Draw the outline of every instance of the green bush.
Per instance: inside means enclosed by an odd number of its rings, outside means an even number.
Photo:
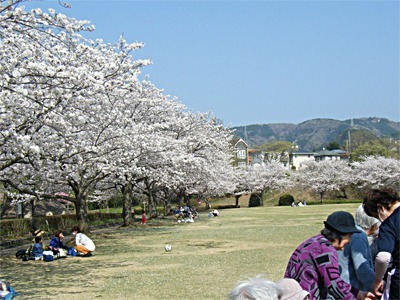
[[[261,205],[261,194],[257,193],[252,193],[249,200],[249,207],[256,207]]]
[[[0,229],[1,236],[1,240],[15,237],[16,236],[26,236],[31,234],[30,231],[31,230],[30,225],[30,220],[28,219],[15,219],[11,220],[5,220],[1,222],[1,231]]]
[[[281,206],[291,206],[291,205],[295,200],[293,196],[289,194],[286,194],[282,195],[279,199],[278,205]]]
[[[1,240],[19,237],[30,236],[33,229],[41,229],[47,232],[51,236],[57,229],[66,232],[70,232],[73,226],[77,226],[78,222],[75,214],[66,214],[64,215],[55,215],[35,218],[35,228],[31,228],[31,219],[18,219],[2,220],[0,224],[0,234]],[[101,213],[97,212],[88,214],[89,225],[105,223],[113,221],[122,221],[122,215],[119,213]]]

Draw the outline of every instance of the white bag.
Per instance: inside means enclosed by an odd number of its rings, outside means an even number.
[[[57,254],[57,258],[63,258],[67,257],[68,251],[66,249],[60,248],[58,253]]]

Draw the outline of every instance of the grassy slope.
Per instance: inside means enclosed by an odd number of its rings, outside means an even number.
[[[160,226],[140,226],[93,232],[92,235],[97,247],[94,257],[88,258],[71,257],[49,263],[31,261],[23,262],[14,258],[14,253],[2,254],[0,277],[10,279],[15,289],[20,292],[23,299],[202,299],[226,299],[226,295],[238,280],[262,274],[273,280],[277,280],[283,275],[289,256],[298,244],[307,238],[319,232],[323,226],[323,222],[330,213],[337,210],[355,211],[357,204],[310,206],[300,208],[276,207],[247,208],[220,210],[220,217],[208,219],[204,213],[194,224],[172,224],[170,220]],[[167,253],[163,247],[168,243],[172,245],[172,251]]]

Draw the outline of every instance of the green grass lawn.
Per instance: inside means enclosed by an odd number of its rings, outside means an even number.
[[[238,280],[262,274],[274,281],[283,276],[289,256],[298,245],[307,238],[318,233],[323,228],[323,222],[330,213],[339,210],[345,210],[354,214],[358,204],[342,204],[299,207],[263,207],[220,210],[220,217],[208,219],[205,213],[193,223],[183,224],[172,223],[169,218],[152,226],[152,220],[148,221],[150,225],[94,231],[90,235],[96,244],[95,256],[88,258],[70,257],[47,263],[39,261],[23,262],[15,258],[14,252],[2,253],[1,260],[0,278],[9,278],[14,288],[21,294],[20,299],[187,299],[226,299],[226,295]],[[167,253],[164,249],[165,244],[172,244],[172,251]]]

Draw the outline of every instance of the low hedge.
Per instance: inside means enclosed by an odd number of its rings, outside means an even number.
[[[355,199],[350,200],[344,199],[337,199],[335,200],[323,200],[322,204],[320,201],[307,201],[307,205],[316,205],[333,204],[352,204],[357,203],[361,204],[363,202],[359,200],[353,200]]]
[[[70,231],[72,227],[77,225],[78,221],[76,215],[70,214],[66,214],[64,215],[48,216],[35,218],[35,228],[31,228],[32,219],[14,219],[2,220],[0,224],[0,239],[2,240],[19,237],[27,236],[31,236],[31,230],[37,229],[41,229],[51,233],[57,230]],[[88,214],[89,224],[107,223],[111,221],[122,221],[122,215],[118,213],[101,213],[97,212]]]
[[[240,206],[237,206],[237,207],[234,205],[214,205],[213,204],[212,209],[216,208],[214,209],[225,209],[236,208],[240,208]]]

